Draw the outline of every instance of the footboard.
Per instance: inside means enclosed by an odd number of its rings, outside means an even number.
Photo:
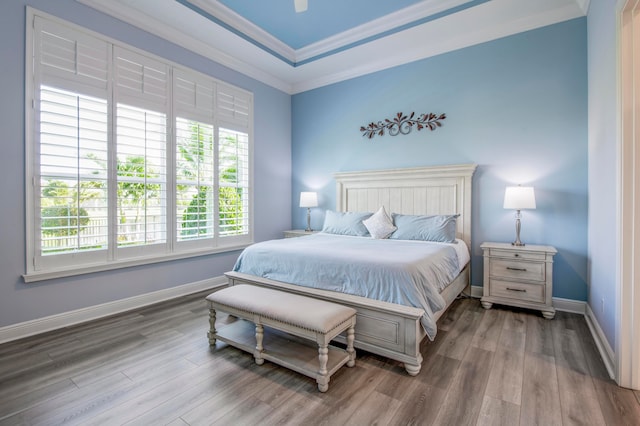
[[[426,335],[420,323],[420,319],[424,313],[422,309],[373,300],[362,297],[294,285],[241,273],[235,272],[229,272],[225,274],[228,278],[230,286],[243,283],[253,285],[277,289],[333,302],[356,309],[355,346],[360,349],[396,360],[404,363],[406,371],[411,375],[417,375],[421,369],[422,357],[420,350],[420,343]],[[341,335],[336,339],[342,342],[346,342],[346,337]]]

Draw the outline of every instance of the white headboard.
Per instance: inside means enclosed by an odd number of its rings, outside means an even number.
[[[472,177],[477,165],[473,164],[434,166],[416,168],[396,169],[353,172],[342,172],[334,174],[337,186],[336,211],[366,211],[375,212],[380,206],[384,206],[388,213],[412,214],[417,215],[460,214],[457,223],[457,237],[464,240],[471,249]]]

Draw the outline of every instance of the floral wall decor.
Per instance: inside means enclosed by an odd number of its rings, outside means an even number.
[[[361,126],[360,130],[368,139],[372,139],[375,135],[384,136],[386,128],[390,136],[395,136],[399,134],[408,135],[414,126],[420,131],[427,128],[432,131],[442,126],[441,121],[446,118],[446,114],[437,115],[433,113],[425,113],[417,117],[414,111],[408,116],[400,112],[392,119],[385,119],[384,121],[372,122],[366,126]]]

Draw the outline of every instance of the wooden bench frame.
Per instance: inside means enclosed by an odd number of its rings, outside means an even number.
[[[354,342],[356,317],[355,313],[345,321],[335,324],[329,332],[314,331],[255,312],[251,312],[207,299],[210,308],[208,337],[210,346],[216,346],[217,339],[237,348],[253,354],[256,364],[261,365],[267,360],[307,376],[315,379],[321,392],[327,392],[331,375],[344,365],[352,368],[355,364],[356,353],[354,347]],[[222,311],[241,319],[220,329],[216,329],[216,310]],[[343,349],[328,344],[342,332],[346,333],[347,348]],[[278,331],[300,337],[307,341],[293,340]],[[309,345],[308,341],[314,341],[317,345],[317,351]],[[269,340],[270,346],[264,343]],[[312,358],[318,361],[311,362]]]

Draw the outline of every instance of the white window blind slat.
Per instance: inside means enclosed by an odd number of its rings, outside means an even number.
[[[216,98],[216,112],[221,123],[232,125],[235,128],[248,129],[250,122],[250,114],[252,109],[251,100],[251,95],[245,92],[220,83],[217,87]]]
[[[215,104],[215,83],[210,79],[180,70],[175,70],[174,75],[173,97],[175,101],[176,115],[183,117],[189,117],[197,121],[207,123],[213,123]]]
[[[76,83],[101,88],[106,90],[108,85],[108,79],[110,48],[108,43],[86,34],[82,34],[65,27],[54,24],[36,17],[35,23],[37,50],[40,54],[39,59],[42,73],[72,81]]]
[[[169,73],[168,66],[156,60],[128,50],[123,48],[116,47],[114,50],[115,74],[115,83],[118,90],[118,94],[129,97],[140,98],[163,106],[167,104],[168,100],[168,93]]]

